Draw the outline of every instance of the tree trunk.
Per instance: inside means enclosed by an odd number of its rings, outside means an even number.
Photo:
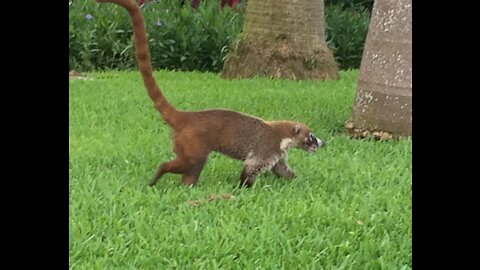
[[[386,137],[410,136],[412,132],[412,15],[411,0],[375,0],[360,69],[359,77],[356,90],[356,98],[350,121],[346,126],[349,133],[353,136],[364,137],[372,135]]]
[[[324,22],[324,5],[323,0],[247,0],[245,18],[243,29],[243,39],[231,49],[224,63],[222,78],[249,78],[257,76],[264,77],[284,78],[298,80],[319,80],[338,79],[338,68],[331,51],[327,46],[325,39]]]

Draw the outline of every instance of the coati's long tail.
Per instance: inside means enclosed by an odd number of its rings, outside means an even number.
[[[131,17],[133,28],[135,51],[137,61],[140,72],[143,78],[144,84],[150,97],[154,103],[156,108],[161,114],[164,120],[171,126],[173,126],[175,121],[175,117],[178,111],[166,100],[154,78],[150,59],[150,55],[148,46],[143,14],[138,4],[132,0],[95,0],[98,2],[110,2],[121,6],[126,9]]]

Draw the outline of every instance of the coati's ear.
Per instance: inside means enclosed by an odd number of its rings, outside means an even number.
[[[293,131],[295,135],[298,135],[299,134],[301,129],[300,125],[296,124],[293,128]]]

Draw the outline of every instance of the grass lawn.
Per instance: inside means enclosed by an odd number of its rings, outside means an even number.
[[[261,79],[230,81],[220,80],[218,74],[157,71],[155,75],[168,100],[179,109],[196,110],[211,108],[228,108],[257,116],[267,120],[282,119],[294,120],[306,123],[316,135],[328,143],[314,155],[295,149],[289,151],[289,163],[298,177],[292,181],[279,179],[268,173],[262,174],[251,189],[237,189],[242,162],[212,153],[195,188],[182,187],[179,175],[165,174],[153,189],[147,186],[159,163],[173,158],[170,131],[154,108],[145,91],[138,72],[89,73],[93,80],[70,80],[69,183],[70,188],[69,251],[70,269],[412,269],[412,195],[412,139],[384,142],[351,139],[343,134],[343,124],[350,115],[358,71],[343,71],[339,81],[317,82],[303,82]]]

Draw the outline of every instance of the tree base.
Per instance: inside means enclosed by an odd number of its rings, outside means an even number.
[[[355,127],[365,130],[380,130],[401,136],[411,136],[412,132],[412,101],[411,90],[407,88],[378,84],[374,82],[365,82],[365,74],[358,79],[357,88],[356,99],[350,120]]]
[[[376,140],[387,140],[398,139],[402,137],[393,133],[386,131],[370,129],[354,126],[353,122],[349,121],[345,124],[345,127],[348,135],[353,138],[358,139],[365,139],[372,138]]]
[[[339,78],[338,71],[338,67],[330,50],[327,46],[317,46],[306,52],[304,48],[300,49],[295,47],[292,43],[285,39],[268,40],[250,40],[252,39],[239,42],[237,47],[229,53],[224,63],[221,78],[228,79],[250,78],[257,77],[266,77],[299,80],[336,80]]]

